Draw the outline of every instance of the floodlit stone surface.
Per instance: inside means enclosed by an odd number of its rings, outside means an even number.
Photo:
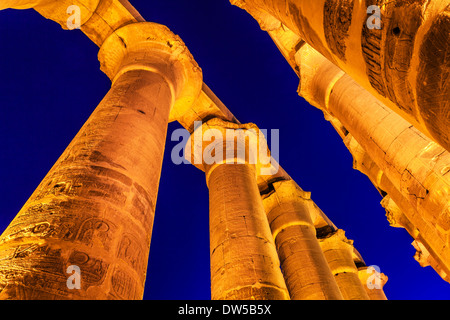
[[[450,137],[448,103],[450,91],[445,74],[449,73],[448,54],[448,36],[450,28],[450,5],[448,0],[416,1],[394,2],[390,0],[372,0],[362,1],[340,0],[231,0],[231,3],[245,9],[256,18],[264,30],[272,29],[276,26],[273,17],[280,22],[354,79],[359,84],[380,100],[384,104],[399,114],[423,133],[450,151]],[[367,21],[373,24],[372,11],[368,14],[368,6],[378,6],[380,13],[380,28],[368,28]]]
[[[211,293],[212,299],[242,300],[283,300],[290,298],[284,282],[279,266],[279,261],[257,186],[254,166],[243,164],[224,164],[215,168],[209,178],[210,210],[210,230],[211,270]]]
[[[255,136],[251,133],[242,139],[230,137],[229,130],[258,130],[254,124],[239,125],[214,118],[195,130],[187,144],[191,145],[190,161],[205,172],[207,185],[209,189],[210,223],[211,281],[211,297],[215,300],[285,300],[290,298],[280,268],[280,263],[257,184],[258,168],[259,164],[250,161],[249,155],[254,144],[250,141],[263,137]],[[205,130],[214,130],[222,135],[223,139],[207,139],[202,143]],[[221,154],[214,162],[209,162],[204,156],[205,150],[212,146],[214,155]],[[230,146],[234,147],[230,153]],[[240,154],[239,149],[244,151]]]
[[[330,234],[323,238],[321,238],[319,242],[322,248],[323,252],[342,294],[345,300],[370,300],[370,299],[360,279],[359,280],[358,270],[353,260],[352,254],[353,252],[353,241],[346,238],[344,231],[339,229],[334,233]]]
[[[313,104],[340,120],[342,124],[367,153],[383,175],[389,180],[387,188],[394,194],[399,193],[396,199],[413,209],[404,209],[405,214],[411,213],[408,218],[420,232],[422,236],[430,246],[435,259],[442,262],[441,270],[447,270],[439,273],[447,278],[450,262],[448,249],[449,239],[449,198],[450,182],[447,169],[450,161],[450,154],[443,148],[428,138],[405,120],[386,107],[336,67],[309,46],[304,46],[297,53],[296,57],[301,67],[301,76],[300,94]],[[372,179],[379,181],[380,176]]]
[[[448,174],[449,153],[387,107],[379,100],[341,70],[311,47],[297,34],[260,8],[252,6],[253,0],[236,2],[249,13],[260,23],[262,29],[267,31],[287,61],[300,78],[299,94],[312,104],[323,111],[325,117],[333,126],[341,137],[354,158],[354,168],[367,175],[371,181],[385,198],[381,203],[386,209],[388,218],[394,226],[405,228],[420,246],[415,257],[424,265],[431,265],[446,282],[450,280],[449,264],[450,260],[448,224],[449,208],[449,181]],[[444,99],[448,104],[448,95],[442,87]]]
[[[139,23],[121,28],[101,46],[100,57],[102,67],[113,80],[112,88],[15,218],[0,238],[0,299],[142,299],[152,230],[169,115],[173,108],[181,110],[192,103],[193,88],[201,89],[201,73],[183,43],[164,26],[151,23]],[[80,290],[70,290],[66,282],[69,276],[65,271],[72,265],[79,267],[83,283]],[[178,63],[168,63],[172,57]],[[192,72],[197,75],[192,80]],[[170,45],[173,40],[178,43]]]
[[[317,214],[314,204],[310,197],[310,193],[301,190],[292,180],[278,182],[273,184],[275,191],[263,198],[263,202],[281,262],[281,267],[292,300],[339,300],[343,298],[316,237],[316,231],[313,220]]]
[[[17,1],[3,1],[0,10],[8,7],[22,9],[33,7],[44,16],[67,28],[64,14],[69,4],[82,6],[81,30],[100,47],[99,59],[103,70],[113,81],[111,90],[54,167],[0,239],[3,263],[0,273],[0,297],[4,299],[131,299],[141,298],[145,275],[145,263],[148,252],[167,121],[179,121],[190,133],[194,133],[194,121],[209,121],[208,125],[233,128],[258,129],[254,124],[242,125],[227,108],[201,80],[201,71],[180,40],[165,27],[152,24],[141,24],[144,20],[128,1]],[[211,227],[212,269],[221,273],[213,272],[212,298],[217,299],[290,299],[279,266],[279,260],[260,194],[267,194],[280,179],[294,183],[281,167],[272,175],[259,175],[263,166],[246,163],[246,159],[240,159],[239,165],[197,166],[206,172],[210,189],[211,215],[214,219]],[[327,268],[317,247],[315,227],[322,238],[338,230],[332,222],[312,201],[309,205],[312,222],[305,217],[307,226],[301,230],[290,229],[292,237],[297,239],[298,248],[305,245],[315,253],[316,259],[306,267],[316,275],[324,292],[316,286],[303,285],[301,297],[291,288],[296,298],[341,298],[334,280],[327,281],[321,274]],[[87,271],[89,276],[81,291],[67,291],[65,268],[74,263],[82,264],[81,272]],[[136,162],[134,146],[126,143],[116,146],[123,139],[135,139],[143,134],[150,148],[140,150],[148,170],[142,175],[142,164]],[[148,123],[147,112],[152,112],[157,107],[158,124]],[[354,247],[351,251],[352,260],[364,266],[363,260]],[[284,44],[292,39],[291,34],[275,32]],[[279,28],[281,24],[273,19],[266,24],[267,29]],[[133,130],[121,134],[124,126],[133,123]],[[277,235],[290,233],[278,227]],[[172,61],[170,67],[161,61]],[[239,189],[234,185],[239,176]],[[159,86],[158,94],[151,88]],[[145,221],[137,220],[145,214]],[[32,217],[28,212],[39,213]],[[224,193],[229,201],[224,203]],[[238,223],[244,218],[245,224]]]
[[[67,8],[74,4],[81,8],[81,29],[100,49],[101,68],[113,82],[110,91],[0,238],[0,299],[142,299],[163,152],[168,121],[177,121],[195,136],[194,121],[205,121],[207,128],[258,129],[252,124],[242,125],[202,80],[201,71],[180,38],[172,34],[166,27],[146,22],[127,0],[2,0],[0,8],[33,9],[67,29]],[[388,0],[351,1],[347,0],[232,0],[234,4],[246,9],[269,34],[300,79],[299,93],[312,104],[322,110],[353,155],[355,168],[364,173],[384,196],[382,203],[392,226],[405,228],[414,239],[415,259],[423,266],[432,266],[445,280],[450,281],[449,227],[449,153],[449,87],[445,76],[448,71],[449,4],[447,0],[392,2]],[[193,164],[205,172],[210,195],[211,273],[213,299],[386,299],[383,290],[387,277],[381,274],[381,287],[372,288],[373,275],[354,246],[281,167],[273,175],[261,175],[264,166],[234,154],[235,163]],[[78,265],[84,275],[82,290],[67,289],[67,266]],[[382,29],[367,29],[368,5],[380,6]]]

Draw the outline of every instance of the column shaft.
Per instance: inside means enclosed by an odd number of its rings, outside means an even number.
[[[417,210],[395,187],[392,183],[362,148],[361,146],[357,147],[349,147],[351,145],[355,145],[356,141],[352,138],[349,140],[347,135],[346,144],[354,157],[354,168],[367,175],[375,186],[387,194],[380,203],[386,210],[386,215],[391,226],[405,228],[408,232],[416,241],[420,241],[426,248],[430,255],[427,258],[428,262],[444,280],[450,281],[450,272],[446,261],[450,261],[450,253],[445,250],[437,253],[433,248],[446,248],[446,239],[439,235],[440,231],[436,228],[423,228],[427,223],[422,215],[419,214]],[[415,257],[422,256],[416,254]],[[352,141],[349,145],[348,141]]]
[[[310,193],[302,191],[292,180],[287,180],[273,183],[274,192],[262,198],[265,207],[269,223],[276,245],[283,273],[291,299],[296,300],[338,300],[343,299],[338,286],[330,269],[317,239],[313,219],[316,215],[314,202],[310,199]]]
[[[255,166],[246,164],[222,164],[213,169],[208,182],[210,198],[210,234],[212,299],[245,300],[253,299],[258,300],[268,300],[289,299],[280,268],[278,258],[257,185],[256,180]]]
[[[146,71],[131,71],[123,74],[116,80],[111,89],[0,238],[0,298],[7,299],[140,299],[143,295],[153,220],[165,142],[169,114],[173,99],[169,85],[160,75]],[[80,269],[81,289],[68,289],[66,281],[70,275],[65,272],[69,265],[77,265]]]
[[[370,300],[359,278],[358,271],[352,257],[353,246],[350,241],[345,238],[343,230],[338,230],[338,231],[320,241],[323,252],[343,296],[345,300]]]
[[[292,300],[341,300],[342,296],[337,285],[317,240],[313,226],[300,223],[303,221],[292,221],[292,225],[279,232],[275,240],[283,272],[290,295]],[[287,209],[286,205],[278,208],[285,214],[296,210],[295,205]],[[271,213],[279,215],[278,211]]]

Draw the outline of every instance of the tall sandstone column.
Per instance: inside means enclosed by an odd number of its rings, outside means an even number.
[[[135,23],[119,29],[105,41],[99,52],[99,59],[103,69],[113,82],[111,89],[0,238],[0,299],[141,299],[143,295],[152,228],[169,116],[171,109],[180,111],[189,106],[200,92],[202,81],[201,72],[181,40],[165,27],[154,23]],[[69,289],[67,282],[70,275],[66,272],[69,266],[76,266],[80,269],[81,289]]]
[[[386,107],[344,73],[308,45],[303,45],[295,55],[298,65],[301,65],[299,93],[310,103],[337,118],[351,135],[367,153],[383,174],[374,178],[377,180],[385,176],[402,197],[413,209],[408,217],[430,245],[437,260],[442,261],[443,269],[449,270],[450,258],[448,251],[450,223],[450,209],[449,198],[450,182],[448,173],[450,153],[418,131],[413,126]]]
[[[352,254],[353,252],[353,242],[345,237],[345,232],[340,229],[339,230],[320,239],[320,244],[326,259],[335,278],[341,292],[345,300],[371,300],[359,278],[358,270],[353,260]]]
[[[387,106],[398,113],[422,132],[450,151],[449,106],[450,87],[446,75],[449,71],[448,55],[449,51],[450,7],[448,0],[421,0],[413,1],[367,0],[231,0],[231,3],[245,9],[251,14],[258,15],[257,21],[271,21],[265,17],[271,15],[350,76],[359,84],[374,95]],[[265,23],[264,28],[273,27],[273,22]],[[380,16],[378,22],[375,15]]]
[[[436,220],[439,219],[443,225],[448,218],[448,199],[449,181],[447,176],[449,153],[414,128],[409,122],[392,112],[382,103],[319,53],[304,42],[300,37],[280,23],[277,19],[261,10],[245,5],[244,7],[258,22],[263,30],[267,31],[285,58],[300,78],[299,94],[309,102],[323,111],[326,119],[332,124],[354,157],[354,168],[366,174],[383,195],[387,195],[400,207],[404,214],[400,225],[406,228],[415,240],[414,245],[421,244],[415,257],[423,266],[430,265],[439,273],[442,278],[448,281],[450,272],[450,258],[448,250],[448,231],[440,226],[436,227]],[[386,208],[389,213],[388,217],[392,218],[391,208]],[[437,204],[442,209],[435,209]],[[393,224],[398,226],[399,220]],[[338,107],[341,112],[335,112]],[[345,96],[349,99],[340,99]],[[388,202],[384,201],[383,206]]]
[[[213,300],[281,300],[290,299],[281,271],[278,257],[257,184],[257,176],[261,169],[250,155],[254,150],[253,146],[258,137],[254,135],[258,130],[254,124],[239,125],[214,118],[196,129],[187,144],[192,146],[193,165],[206,172],[207,185],[209,189],[210,207],[210,241],[211,263],[211,294]],[[202,144],[202,136],[204,141],[210,141],[214,135],[214,141]],[[230,135],[237,134],[237,140]]]
[[[272,183],[275,191],[262,198],[264,204],[281,263],[281,267],[292,300],[339,300],[343,299],[342,295],[326,260],[316,236],[316,231],[313,220],[316,214],[313,202],[310,197],[310,193],[303,191],[291,179]]]

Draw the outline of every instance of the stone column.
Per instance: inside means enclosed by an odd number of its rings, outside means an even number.
[[[190,159],[195,166],[205,171],[210,201],[210,241],[211,263],[211,294],[213,300],[269,300],[290,299],[281,271],[278,256],[257,185],[257,176],[261,171],[261,167],[251,157],[258,139],[258,129],[254,124],[239,125],[214,118],[196,129],[187,144],[192,146],[191,152],[194,159]],[[210,141],[214,135],[214,142],[202,143],[202,136],[204,141]],[[238,136],[237,141],[233,138],[234,133]]]
[[[448,104],[449,88],[446,84],[448,46],[446,42],[450,28],[450,5],[447,0],[393,2],[389,0],[369,0],[363,1],[339,0],[231,0],[231,3],[244,9],[254,16],[259,22],[264,21],[263,29],[276,24],[265,16],[271,15],[341,69],[387,106],[399,114],[423,133],[437,142],[450,151],[450,138]]]
[[[313,220],[316,214],[313,202],[310,197],[310,193],[301,190],[292,179],[273,183],[274,192],[263,197],[263,203],[266,211],[281,263],[281,267],[291,299],[296,300],[338,300],[343,299],[337,284],[322,251],[316,236],[316,231]]]
[[[355,158],[364,159],[366,169],[359,162],[355,168],[367,174],[376,187],[388,193],[402,209],[405,214],[414,226],[420,228],[421,240],[433,258],[430,263],[441,276],[448,281],[449,273],[448,242],[448,223],[444,221],[448,216],[448,196],[449,184],[447,179],[449,153],[418,131],[409,123],[386,107],[368,91],[365,90],[341,70],[331,63],[278,20],[263,10],[252,6],[253,0],[244,2],[236,0],[235,3],[243,8],[255,18],[263,29],[267,31],[286,59],[300,77],[299,94],[310,103],[323,111],[326,119],[330,121],[340,135]],[[357,141],[358,148],[349,147],[349,142],[353,143]],[[410,233],[415,239],[419,235]],[[436,58],[436,63],[443,61]],[[336,112],[337,103],[340,111]]]
[[[359,278],[358,270],[353,260],[352,254],[353,252],[353,241],[346,239],[344,230],[338,229],[337,231],[319,240],[321,246],[324,254],[341,292],[345,300],[369,300],[369,297],[364,288]]]
[[[0,238],[0,299],[141,299],[143,294],[154,214],[164,150],[169,114],[187,107],[200,92],[202,82],[201,73],[182,41],[165,27],[154,23],[138,23],[124,26],[106,40],[99,53],[102,68],[113,81],[111,89]],[[69,265],[79,269],[80,288],[71,289],[68,280],[76,284],[76,276],[67,273]]]
[[[407,198],[398,191],[393,184],[379,167],[374,162],[367,153],[349,133],[344,139],[344,143],[352,154],[354,159],[354,168],[367,175],[372,182],[384,197],[380,204],[386,209],[386,215],[390,225],[393,227],[404,228],[415,240],[413,244],[417,250],[415,258],[420,258],[419,263],[423,266],[431,265],[440,276],[446,281],[450,281],[450,272],[448,269],[448,263],[450,260],[450,252],[447,250],[435,251],[434,248],[445,248],[447,239],[441,236],[438,228],[429,228],[423,227],[430,223],[425,221],[423,215],[419,214],[415,206],[411,205]],[[420,249],[414,244],[421,243]]]
[[[367,294],[371,300],[388,300],[383,290],[383,288],[386,283],[388,279],[387,276],[379,272],[372,267],[363,266],[365,267],[358,268],[358,275],[363,286]]]
[[[450,261],[447,256],[448,250],[450,223],[448,218],[450,210],[448,199],[449,198],[450,182],[448,174],[449,168],[450,153],[421,133],[409,123],[389,109],[340,70],[309,46],[305,45],[300,48],[296,55],[297,64],[301,66],[300,72],[301,76],[300,93],[307,101],[337,118],[348,131],[377,166],[382,174],[377,174],[374,178],[382,182],[386,177],[394,190],[384,190],[391,194],[397,193],[404,199],[415,212],[409,213],[405,211],[409,219],[432,247],[435,257],[443,262],[445,269],[449,269]]]

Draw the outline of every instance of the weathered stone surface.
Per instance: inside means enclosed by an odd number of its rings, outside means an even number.
[[[256,183],[256,177],[254,165],[240,164],[223,164],[216,167],[210,175],[208,184],[210,196],[210,235],[212,299],[261,300],[268,300],[289,299],[289,295],[286,289],[273,239],[270,230]]]
[[[317,218],[318,214],[315,205],[310,197],[310,193],[302,190],[291,180],[273,183],[274,192],[263,196],[263,202],[276,245],[286,283],[292,300],[339,300],[343,298],[317,239],[313,220]]]
[[[132,71],[120,77],[107,95],[13,221],[0,238],[0,249],[4,256],[0,263],[0,281],[3,287],[0,297],[4,299],[105,299],[109,298],[142,299],[159,178],[159,172],[162,162],[168,115],[172,98],[170,90],[162,77],[148,72]],[[70,290],[66,285],[67,275],[66,270],[69,265],[79,266],[81,274],[81,290]],[[132,95],[123,97],[125,91]]]
[[[352,98],[366,96],[368,100],[359,100],[359,110],[350,117],[331,112],[330,98],[333,92],[337,93],[337,83],[344,77],[345,73],[334,66],[317,53],[310,55],[306,52],[310,50],[301,39],[284,26],[276,30],[268,31],[272,38],[281,52],[300,78],[299,93],[309,102],[323,111],[326,119],[332,124],[354,157],[354,168],[367,175],[378,190],[384,195],[388,194],[394,201],[394,205],[398,205],[402,214],[400,226],[405,228],[415,240],[420,238],[432,257],[430,264],[444,279],[449,280],[448,262],[450,258],[447,248],[448,238],[440,227],[425,227],[428,223],[429,215],[420,213],[425,209],[417,205],[416,197],[411,198],[411,188],[400,189],[399,182],[410,183],[416,180],[404,180],[398,177],[398,173],[402,170],[399,165],[402,161],[405,166],[416,167],[413,171],[407,168],[408,174],[416,175],[422,179],[426,176],[434,177],[438,176],[441,181],[445,181],[444,186],[434,185],[432,178],[425,183],[431,183],[439,195],[435,200],[427,199],[431,202],[442,202],[443,214],[437,214],[444,221],[448,215],[445,211],[448,195],[443,195],[448,191],[447,166],[447,152],[441,152],[439,146],[422,135],[408,135],[409,142],[407,147],[396,148],[388,152],[387,149],[394,146],[389,138],[394,139],[401,134],[405,134],[399,126],[400,121],[406,125],[402,129],[415,130],[410,124],[391,112],[385,113],[388,109],[361,88],[360,92],[355,95],[350,94],[348,101],[338,100],[344,110],[356,103]],[[424,152],[418,151],[419,158],[425,156],[429,160],[422,161],[423,168],[419,169],[416,162],[407,160],[411,155],[411,150],[418,149],[421,144]],[[366,150],[367,146],[364,141],[377,144],[378,155]],[[397,177],[383,171],[380,166],[397,172]],[[370,111],[366,110],[367,101],[372,101],[375,108]],[[371,117],[379,117],[371,124],[367,120]],[[388,207],[388,218],[392,217],[392,207]],[[436,215],[436,210],[429,207],[428,212]],[[361,128],[366,128],[366,134],[361,135]],[[429,192],[425,192],[425,198],[429,196]],[[423,141],[428,141],[424,146]],[[324,63],[318,62],[317,58]],[[355,138],[352,133],[357,134]],[[357,122],[361,123],[356,127]],[[441,166],[436,165],[441,162]],[[366,118],[362,117],[364,113]]]
[[[142,299],[143,293],[151,236],[169,116],[172,108],[189,108],[201,90],[201,73],[183,43],[165,27],[150,22],[124,26],[102,44],[100,56],[102,65],[113,80],[112,88],[50,171],[11,224],[0,237],[0,298],[7,299]],[[71,290],[66,283],[67,278],[66,269],[73,264],[80,269],[81,290]],[[171,59],[178,59],[176,63],[170,63]],[[195,74],[192,78],[186,74]]]
[[[253,124],[237,124],[215,118],[208,121],[194,131],[187,143],[190,147],[190,154],[185,154],[191,163],[205,172],[207,185],[209,189],[210,217],[211,286],[211,295],[214,300],[226,299],[231,300],[267,300],[290,299],[280,268],[280,263],[260,195],[257,182],[257,177],[260,171],[258,161],[252,162],[250,156],[261,137],[258,132],[258,128]],[[242,137],[235,140],[234,135],[230,135],[230,131],[242,131]],[[206,150],[212,147],[209,152],[217,158],[209,159],[204,157]],[[204,138],[208,130],[218,136]]]
[[[396,203],[409,203],[402,208],[410,221],[420,232],[429,244],[434,243],[435,258],[440,261],[444,261],[443,269],[448,271],[450,260],[445,249],[448,245],[448,223],[449,209],[448,194],[450,183],[446,170],[450,157],[449,153],[443,148],[426,137],[405,120],[386,107],[341,71],[309,47],[304,47],[299,50],[297,57],[298,63],[302,65],[300,93],[311,103],[340,120],[343,125],[376,165],[382,175],[371,173],[372,180],[379,184],[379,177],[385,175],[394,188],[388,186],[390,194],[399,193],[396,199]],[[358,159],[357,153],[353,155]]]
[[[448,54],[449,24],[448,11],[449,5],[447,0],[415,1],[368,0],[364,1],[330,0],[309,1],[305,0],[242,0],[230,2],[249,12],[259,22],[270,21],[273,26],[277,20],[306,42],[350,76],[360,85],[374,95],[387,106],[399,114],[423,133],[450,151],[448,99],[450,92],[446,75],[448,71]],[[381,16],[380,29],[368,27],[366,22],[372,17],[366,10],[372,5],[378,6]]]
[[[99,56],[103,70],[114,82],[111,90],[0,239],[0,297],[11,299],[139,299],[142,295],[167,123],[176,119],[190,132],[194,133],[193,121],[215,119],[209,126],[227,120],[231,128],[248,128],[256,126],[242,125],[201,80],[201,71],[180,39],[164,27],[146,22],[126,0],[47,1],[5,0],[0,9],[11,7],[22,9],[33,7],[44,16],[65,26],[67,16],[66,9],[70,4],[80,4],[82,8],[82,31],[101,48]],[[341,298],[336,280],[348,299],[367,297],[353,290],[360,287],[354,276],[354,262],[363,260],[353,246],[345,250],[345,260],[330,259],[327,264],[317,242],[316,233],[322,238],[331,236],[336,228],[321,210],[310,200],[283,203],[268,211],[272,234],[260,196],[260,190],[266,195],[280,179],[291,180],[281,167],[272,177],[258,175],[258,165],[249,164],[244,158],[237,164],[222,164],[215,166],[204,166],[210,191],[212,299],[289,299],[276,249],[283,260],[283,268],[292,293],[302,292],[296,298]],[[317,24],[291,3],[289,7],[298,21],[297,31],[331,60],[346,58],[348,36],[351,32],[352,15],[347,10],[351,2],[341,0],[336,8],[333,1],[327,1],[326,20],[342,31],[342,36],[327,30],[326,37],[316,32]],[[300,74],[294,55],[303,40],[281,31],[282,24],[269,13],[259,9],[261,27],[270,33],[295,70]],[[79,266],[83,276],[82,291],[68,291],[66,269],[70,264]],[[334,251],[325,245],[325,256],[340,255]],[[330,280],[330,265],[335,272],[335,280]],[[345,128],[336,120],[335,124],[345,134]],[[136,145],[136,141],[144,142],[146,148]],[[353,274],[347,275],[339,271],[347,269]]]
[[[358,276],[358,270],[353,260],[352,254],[353,252],[353,241],[346,239],[344,230],[337,230],[336,232],[329,235],[324,238],[318,239],[323,251],[323,252],[342,294],[345,300],[370,300]]]

